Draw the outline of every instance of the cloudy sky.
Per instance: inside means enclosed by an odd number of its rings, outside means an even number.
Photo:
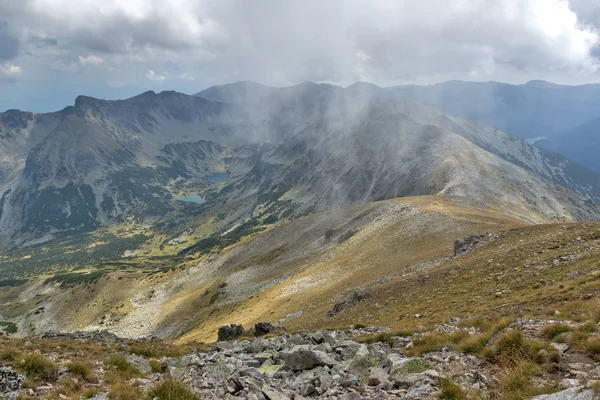
[[[568,84],[600,82],[600,0],[277,0],[0,0],[0,109],[17,108],[38,111],[56,110],[72,103],[78,93],[112,99],[126,97],[147,90],[177,90],[192,94],[211,85],[241,80],[252,80],[273,85],[289,85],[308,80],[346,85],[356,81],[368,81],[381,85],[410,83],[427,84],[453,79],[521,83],[535,78]]]

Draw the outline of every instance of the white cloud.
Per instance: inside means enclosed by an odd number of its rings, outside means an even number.
[[[16,81],[18,77],[23,73],[22,69],[20,66],[9,63],[0,64],[0,82],[5,81],[12,82]]]
[[[78,56],[79,63],[83,65],[99,65],[103,63],[104,61],[103,59],[97,56],[90,53],[87,57]]]
[[[199,89],[208,85],[240,80],[254,80],[269,84],[284,85],[310,80],[347,84],[357,80],[370,81],[382,85],[402,83],[428,83],[452,79],[472,79],[520,82],[531,79],[548,79],[564,83],[598,81],[600,77],[600,35],[600,14],[597,0],[437,0],[330,0],[323,2],[304,0],[153,0],[77,0],[0,0],[1,19],[7,20],[6,32],[19,40],[20,57],[10,61],[28,67],[32,64],[61,66],[94,82],[122,82],[140,86],[167,81],[176,88],[187,88],[192,76]],[[81,68],[101,64],[104,68]]]
[[[166,75],[161,74],[157,74],[153,71],[155,70],[150,69],[146,75],[146,78],[149,80],[153,81],[160,82],[164,81],[167,77]]]

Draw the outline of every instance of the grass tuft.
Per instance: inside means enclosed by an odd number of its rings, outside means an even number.
[[[559,323],[554,323],[544,327],[540,335],[545,339],[552,340],[561,334],[574,330],[569,326],[565,324]]]
[[[148,392],[148,399],[169,400],[200,400],[186,385],[179,381],[172,378],[164,380]]]
[[[36,353],[32,353],[26,355],[17,362],[17,368],[24,373],[29,378],[35,380],[55,381],[58,376],[58,366],[51,360],[42,356],[42,355]]]
[[[97,382],[97,378],[94,373],[92,364],[88,362],[76,360],[70,362],[66,365],[67,371],[71,374],[80,378],[88,382],[94,383]]]
[[[151,359],[148,361],[150,366],[153,373],[158,373],[162,372],[162,367],[161,362],[155,359]]]
[[[586,352],[594,356],[599,356],[600,354],[600,337],[593,337],[588,339],[586,344],[585,347]]]
[[[111,386],[109,393],[109,398],[112,400],[138,400],[143,396],[139,389],[126,383],[122,382],[119,382]]]
[[[441,400],[466,400],[467,398],[465,391],[458,385],[448,379],[443,379],[441,382],[441,389],[440,393],[438,397]]]
[[[452,346],[457,344],[469,337],[468,333],[463,331],[457,331],[457,332],[450,334],[435,333],[426,335],[418,339],[413,340],[413,348],[406,351],[408,356],[420,356],[420,355],[440,350],[446,347]]]
[[[116,383],[138,377],[142,375],[138,369],[133,365],[126,360],[125,356],[117,355],[105,360],[105,364],[109,369],[105,377],[106,380],[110,383]]]

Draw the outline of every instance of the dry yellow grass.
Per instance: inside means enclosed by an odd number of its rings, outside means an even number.
[[[183,343],[214,341],[219,326],[238,322],[248,327],[259,321],[280,322],[289,330],[347,327],[356,323],[387,326],[395,330],[421,330],[455,317],[496,319],[526,317],[559,318],[579,322],[590,321],[600,316],[600,304],[589,295],[600,288],[600,274],[595,263],[599,250],[600,225],[592,223],[573,224],[531,225],[515,217],[519,210],[485,209],[445,196],[425,196],[358,205],[305,217],[283,226],[275,227],[223,250],[218,256],[185,261],[181,269],[147,277],[144,273],[110,274],[87,286],[80,286],[15,303],[4,315],[10,318],[30,312],[41,300],[51,303],[56,313],[45,318],[55,318],[64,329],[77,330],[90,326],[104,328],[97,324],[102,315],[113,313],[110,329],[128,337],[128,326],[146,325],[135,334],[151,334],[155,329],[174,327],[173,336]],[[493,243],[456,258],[452,257],[454,240],[487,232],[500,232]],[[369,296],[361,303],[350,306],[334,317],[326,315],[336,302],[358,287],[364,288]],[[343,229],[354,222],[356,233],[343,243],[324,243],[325,229]],[[0,293],[0,302],[17,295],[18,287]],[[230,282],[224,289],[219,286],[224,282]]]
[[[598,316],[600,304],[588,295],[600,288],[600,274],[595,263],[600,251],[600,223],[528,225],[495,211],[465,206],[445,198],[415,198],[396,201],[417,206],[424,221],[415,235],[409,221],[402,221],[359,234],[347,242],[323,254],[314,254],[280,272],[297,272],[282,283],[241,302],[225,306],[204,315],[204,323],[182,339],[212,340],[219,325],[236,322],[248,326],[259,321],[275,321],[302,310],[302,315],[283,324],[290,330],[344,327],[357,323],[388,326],[394,329],[414,330],[433,326],[454,317],[466,318],[483,316],[494,319],[528,317],[549,318],[558,316],[578,323]],[[485,232],[500,232],[494,243],[462,256],[451,258],[454,239]],[[360,286],[366,287],[370,295],[364,302],[349,308],[335,317],[326,316],[338,295],[343,295]],[[299,281],[312,282],[318,282],[289,296],[281,296],[282,292]],[[428,268],[426,262],[441,260],[438,265]],[[327,279],[317,279],[330,273]]]

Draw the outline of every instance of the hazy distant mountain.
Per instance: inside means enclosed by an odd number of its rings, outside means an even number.
[[[566,86],[540,81],[533,81],[520,85],[512,85],[494,82],[479,83],[469,82],[449,82],[428,86],[401,86],[383,90],[388,96],[420,102],[459,117],[480,122],[521,138],[548,137],[570,130],[593,118],[597,118],[600,107],[600,85],[596,84],[577,86]]]
[[[402,196],[440,193],[465,197],[468,201],[501,206],[528,220],[600,218],[600,210],[591,200],[600,199],[600,176],[556,154],[548,153],[490,127],[456,118],[422,105],[395,99],[400,96],[374,95],[383,90],[371,85],[354,85],[347,89],[309,82],[280,90],[246,82],[210,88],[195,97],[173,92],[148,92],[126,100],[108,101],[79,96],[73,106],[56,113],[39,115],[12,111],[0,115],[3,137],[0,141],[0,150],[7,164],[1,201],[0,229],[4,238],[12,243],[50,238],[58,235],[88,231],[124,221],[150,223],[168,220],[187,211],[176,206],[175,197],[189,191],[206,191],[207,205],[223,226],[235,226],[246,218],[281,220],[343,205]],[[208,177],[216,172],[226,173],[231,179],[220,186],[214,186]],[[399,88],[391,88],[388,93],[398,93]]]
[[[562,154],[580,163],[586,167],[596,171],[600,173],[600,118],[587,122],[571,131],[549,138],[538,141],[536,145]]]
[[[242,194],[257,193],[277,193],[281,198],[292,199],[298,209],[323,210],[343,205],[397,197],[440,193],[463,196],[471,200],[503,203],[524,217],[530,212],[538,217],[550,218],[567,214],[575,218],[596,218],[596,207],[578,202],[575,197],[550,182],[568,187],[588,198],[599,199],[600,176],[558,155],[545,152],[520,140],[489,127],[450,116],[431,108],[414,103],[393,101],[372,101],[334,87],[328,88],[338,96],[329,103],[322,118],[273,149],[261,159],[260,169],[246,174],[233,187]],[[261,103],[273,103],[285,108],[288,93],[275,93],[276,100],[262,97]],[[319,84],[316,89],[323,91],[327,87]]]
[[[396,99],[408,100],[431,106],[452,115],[486,124],[520,138],[548,137],[571,130],[592,119],[598,118],[600,107],[600,85],[594,84],[575,86],[565,86],[542,81],[533,81],[520,85],[513,85],[495,82],[473,82],[451,81],[427,86],[409,85],[383,88],[367,83],[356,83],[345,90],[354,94],[371,96],[381,100]],[[252,82],[241,82],[234,84],[220,86],[204,90],[200,95],[208,99],[227,102],[234,101],[239,102],[248,99],[261,99],[273,93],[275,89]]]

